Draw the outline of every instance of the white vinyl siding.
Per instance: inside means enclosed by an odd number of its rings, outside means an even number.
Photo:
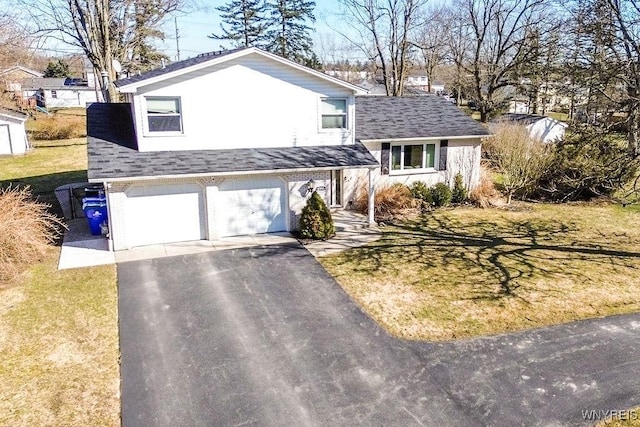
[[[139,151],[289,147],[354,144],[354,91],[256,54],[236,59],[141,88],[134,96]],[[179,95],[183,133],[170,136],[146,131],[147,123],[145,97],[173,97]],[[325,98],[346,100],[346,127],[324,132],[320,125],[320,100]]]

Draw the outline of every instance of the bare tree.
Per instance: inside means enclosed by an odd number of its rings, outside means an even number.
[[[366,44],[354,42],[355,46],[360,46],[371,61],[376,63],[382,75],[387,95],[392,96],[402,96],[405,82],[409,68],[409,56],[415,42],[412,44],[413,33],[417,24],[419,10],[425,4],[426,0],[341,0],[349,19],[360,33]]]
[[[640,0],[603,0],[605,5],[611,10],[611,22],[614,32],[608,47],[616,58],[615,65],[619,71],[617,80],[623,84],[626,90],[619,103],[622,108],[627,114],[626,122],[628,146],[630,155],[635,158],[640,155],[640,36]]]
[[[449,17],[448,10],[440,5],[427,8],[423,20],[424,24],[419,26],[416,30],[415,40],[411,43],[420,50],[421,56],[421,61],[428,78],[428,92],[431,92],[431,87],[436,68],[444,62],[447,57],[448,30],[451,25]]]
[[[140,60],[140,56],[149,55],[150,41],[155,38],[163,38],[163,33],[158,27],[169,12],[176,11],[182,0],[22,0],[23,5],[28,8],[38,33],[79,48],[85,53],[98,75],[102,72],[106,72],[110,82],[116,79],[116,73],[113,67],[113,59],[118,60],[126,66]],[[102,79],[99,79],[101,87],[110,100],[116,100],[115,88],[110,84],[104,85]]]
[[[473,97],[480,111],[481,121],[486,122],[491,115],[502,106],[505,100],[499,96],[500,90],[507,86],[520,83],[515,79],[518,69],[532,61],[536,52],[533,45],[527,42],[527,37],[533,29],[542,28],[544,0],[461,0],[455,7],[459,12],[458,18],[468,25],[462,29],[466,32],[463,37],[469,37],[471,45],[464,55],[456,55],[461,67],[473,76]]]

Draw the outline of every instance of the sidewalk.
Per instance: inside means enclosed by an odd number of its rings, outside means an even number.
[[[199,253],[217,250],[233,249],[256,246],[276,245],[297,242],[295,238],[288,233],[276,233],[241,236],[223,238],[215,241],[197,241],[161,244],[139,247],[115,252],[109,251],[107,239],[103,236],[92,236],[89,231],[86,219],[82,218],[68,221],[69,228],[65,234],[60,254],[58,269],[78,268],[173,256]],[[366,244],[379,238],[380,232],[377,226],[369,226],[364,216],[351,212],[344,215],[336,214],[335,224],[337,232],[335,237],[326,241],[315,241],[303,246],[315,257],[321,257]]]

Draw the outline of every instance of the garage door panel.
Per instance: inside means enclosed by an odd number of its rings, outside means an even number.
[[[279,178],[263,178],[261,179],[239,180],[228,180],[222,183],[219,189],[219,200],[220,206],[218,210],[219,230],[221,236],[227,236],[285,231],[286,224],[285,208],[286,204],[284,184]]]
[[[126,219],[127,241],[129,246],[135,246],[205,239],[204,201],[201,189],[195,184],[177,184],[179,185],[155,186],[139,186],[130,188],[127,192],[127,205]]]

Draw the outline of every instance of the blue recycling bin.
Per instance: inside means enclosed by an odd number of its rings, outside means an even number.
[[[101,224],[108,220],[106,199],[89,197],[83,199],[83,210],[88,220],[90,231],[92,235],[101,235]]]

